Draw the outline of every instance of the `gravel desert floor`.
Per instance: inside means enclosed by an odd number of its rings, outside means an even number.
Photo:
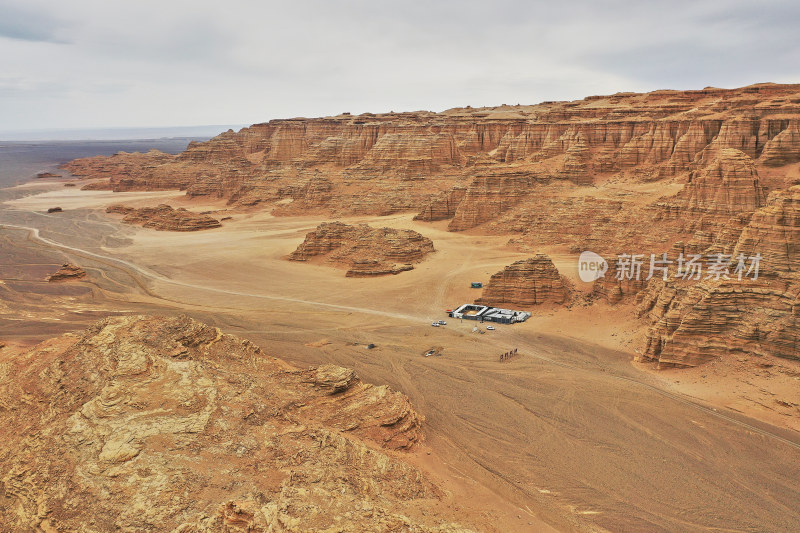
[[[104,315],[135,312],[184,313],[259,344],[266,352],[300,366],[328,362],[353,368],[367,381],[387,384],[407,394],[425,419],[426,443],[411,459],[442,482],[472,522],[501,531],[561,530],[628,531],[795,531],[800,529],[800,437],[797,418],[776,412],[775,403],[798,404],[798,367],[787,361],[753,364],[736,360],[712,367],[656,372],[632,361],[637,341],[629,308],[576,303],[567,309],[542,309],[524,324],[498,325],[494,331],[446,317],[445,310],[476,299],[470,281],[484,281],[510,263],[528,256],[506,247],[507,238],[447,232],[444,223],[417,223],[409,215],[351,218],[342,221],[413,229],[432,239],[437,250],[412,270],[392,277],[347,278],[339,268],[284,260],[322,219],[310,217],[274,217],[265,212],[227,212],[223,203],[190,204],[175,192],[113,193],[40,184],[3,191],[0,227],[2,259],[0,340],[10,345],[26,345],[61,332],[78,329]],[[125,225],[102,210],[108,204],[149,205],[164,198],[174,206],[232,216],[220,229],[188,233],[161,232]],[[79,284],[47,284],[41,280],[67,260],[80,265],[90,276]],[[556,249],[546,250],[564,275],[576,279],[574,257]],[[499,355],[516,348],[519,356],[501,363]],[[449,319],[447,326],[432,328],[432,320]],[[55,205],[64,212],[46,214]],[[433,348],[442,355],[424,357]]]

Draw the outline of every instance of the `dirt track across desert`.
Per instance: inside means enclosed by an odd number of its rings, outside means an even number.
[[[616,321],[612,308],[560,315],[548,310],[545,318],[481,333],[471,331],[475,323],[452,321],[442,328],[431,328],[431,320],[445,318],[444,310],[475,297],[468,282],[483,279],[523,255],[506,248],[504,238],[448,233],[435,224],[416,224],[407,215],[358,220],[377,225],[413,228],[434,240],[437,252],[410,272],[379,279],[345,279],[343,271],[316,264],[297,264],[283,259],[319,221],[312,218],[274,218],[262,213],[238,216],[221,229],[184,235],[127,227],[80,203],[56,217],[44,217],[32,196],[4,211],[1,231],[22,248],[56,250],[87,267],[96,299],[118,309],[187,313],[261,345],[265,351],[298,364],[329,362],[352,367],[367,381],[387,383],[409,395],[425,418],[431,462],[448,475],[487,489],[516,512],[501,509],[504,530],[532,530],[528,523],[543,518],[561,530],[658,531],[791,531],[800,529],[800,436],[732,412],[725,412],[667,390],[630,363],[632,353],[594,342],[591,333]],[[497,355],[515,347],[520,355],[500,364]],[[431,347],[442,347],[442,357],[423,357]],[[545,319],[565,327],[541,329]]]

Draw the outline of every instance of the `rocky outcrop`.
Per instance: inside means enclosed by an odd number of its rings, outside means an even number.
[[[388,263],[379,260],[365,259],[353,260],[349,268],[346,273],[346,277],[373,277],[387,275],[395,275],[405,271],[413,270],[413,265],[409,263]]]
[[[530,196],[536,183],[540,181],[537,177],[531,174],[520,174],[481,176],[475,177],[467,188],[463,198],[456,208],[454,216],[447,228],[451,231],[461,231],[473,228],[486,222],[490,221],[518,204],[524,199]]]
[[[765,144],[761,155],[761,159],[765,165],[772,167],[782,166],[794,162],[800,161],[800,120],[796,119],[791,119],[788,124],[787,127],[767,142]]]
[[[96,190],[103,189],[118,191],[145,190],[160,190],[176,188],[181,188],[176,175],[170,174],[165,167],[175,161],[176,157],[156,150],[152,150],[146,153],[135,153],[120,152],[111,156],[97,156],[89,158],[75,159],[62,167],[75,176],[102,180],[91,184],[84,188]]]
[[[657,361],[660,367],[681,366],[694,366],[735,354],[758,356],[770,355],[793,359],[800,359],[797,348],[800,337],[797,332],[800,325],[795,312],[800,294],[800,283],[777,283],[762,277],[759,281],[733,279],[716,281],[708,280],[693,283],[675,280],[664,281],[659,279],[651,280],[638,311],[652,322],[640,360]]]
[[[61,268],[54,273],[48,276],[46,280],[49,282],[59,282],[79,280],[83,279],[88,275],[83,269],[76,265],[69,263],[64,263]]]
[[[287,259],[295,261],[308,261],[317,258],[326,263],[342,268],[347,268],[347,277],[367,277],[394,274],[413,269],[413,264],[422,261],[426,255],[434,251],[433,242],[416,231],[388,228],[373,228],[365,224],[352,226],[340,222],[322,223],[313,231],[308,233],[304,241]]]
[[[455,216],[457,208],[463,200],[466,194],[466,187],[460,186],[456,186],[451,189],[440,193],[432,197],[429,204],[419,213],[413,219],[428,222],[451,219]]]
[[[613,270],[609,270],[605,275],[593,282],[591,297],[602,300],[610,304],[616,304],[635,296],[646,287],[647,283],[642,275],[638,280],[634,277],[628,278],[617,279],[616,274]],[[609,265],[611,269],[615,265]],[[645,265],[645,269],[649,268]]]
[[[107,213],[119,214],[123,215],[122,221],[128,224],[138,225],[160,231],[176,231],[180,232],[191,231],[196,231],[221,227],[221,222],[208,215],[189,211],[184,208],[174,209],[166,204],[161,204],[155,207],[134,208],[121,205],[113,205],[106,208]]]
[[[590,185],[593,181],[590,165],[591,165],[591,154],[582,135],[580,135],[575,143],[565,151],[563,166],[561,174],[564,178],[580,185]]]
[[[39,172],[34,176],[38,179],[58,179],[62,178],[62,176],[51,172],[43,171],[44,172]]]
[[[548,256],[544,254],[538,254],[533,257],[513,263],[491,277],[480,298],[476,300],[476,304],[503,307],[515,306],[525,308],[547,303],[556,304],[562,304],[567,300],[569,293],[566,283]]]
[[[694,216],[709,215],[717,217],[729,217],[743,213],[751,213],[764,205],[766,194],[759,181],[759,177],[753,159],[740,150],[727,148],[713,153],[713,158],[706,166],[689,174],[688,182],[682,191],[668,202],[674,216]]]
[[[741,254],[749,257],[759,253],[762,257],[761,270],[766,273],[800,274],[800,186],[793,186],[788,189],[772,193],[765,207],[755,212],[747,226],[743,229],[733,252],[734,258]]]
[[[385,450],[407,449],[421,440],[420,419],[403,394],[361,382],[352,371],[329,365],[303,370],[295,369],[251,344],[185,317],[138,317],[106,318],[79,335],[67,335],[2,361],[5,378],[0,381],[0,499],[0,529],[7,531],[149,530],[172,531],[373,531],[408,530],[427,532],[461,531],[445,507],[437,504],[443,493],[397,453],[389,454]]]

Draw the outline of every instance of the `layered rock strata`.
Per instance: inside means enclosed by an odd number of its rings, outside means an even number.
[[[0,527],[5,531],[151,530],[172,531],[390,531],[453,532],[466,530],[452,523],[452,518],[439,504],[443,493],[398,454],[386,451],[410,448],[421,439],[420,420],[405,395],[361,382],[352,370],[326,365],[301,371],[265,353],[256,346],[184,317],[138,317],[106,318],[79,335],[69,335],[43,343],[28,352],[2,361],[4,379],[0,380],[0,500]]]
[[[654,280],[647,286],[638,312],[652,322],[641,358],[669,366],[692,366],[735,353],[757,356],[770,355],[800,360],[800,333],[797,311],[800,300],[800,185],[770,195],[766,206],[755,212],[749,222],[741,231],[731,251],[726,253],[727,263],[725,277],[719,279],[703,274],[700,280],[685,280],[674,277],[666,281]]]
[[[179,232],[196,231],[221,227],[221,222],[208,215],[189,211],[184,208],[175,209],[166,204],[161,204],[155,207],[134,208],[121,205],[112,205],[107,208],[105,212],[123,215],[122,221],[128,224],[138,225],[160,231],[174,231]]]
[[[281,208],[282,214],[295,214],[305,209],[320,209],[336,214],[383,214],[411,209],[424,214],[435,197],[478,176],[536,173],[585,185],[596,182],[598,176],[619,175],[643,181],[681,175],[702,151],[733,148],[764,164],[780,166],[800,159],[797,130],[800,113],[800,86],[765,84],[729,90],[663,91],[596,96],[573,102],[546,102],[539,105],[452,109],[438,114],[428,112],[349,115],[311,119],[276,120],[224,133],[205,143],[191,143],[185,152],[176,156],[155,152],[76,160],[64,167],[75,175],[104,180],[97,186],[117,190],[183,189],[190,195],[226,198],[234,205],[269,205],[288,199],[298,202],[297,209]],[[358,202],[359,195],[370,197],[366,203]],[[442,212],[456,214],[450,207]]]
[[[476,304],[503,307],[516,307],[524,309],[546,303],[561,304],[567,300],[569,292],[564,280],[548,256],[544,254],[538,254],[531,258],[515,262],[492,276],[483,290],[481,297],[476,300]]]
[[[48,276],[46,280],[49,282],[59,282],[79,280],[84,279],[88,274],[79,266],[70,263],[66,263],[54,273]]]

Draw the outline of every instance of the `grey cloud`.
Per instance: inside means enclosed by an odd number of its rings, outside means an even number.
[[[59,33],[62,24],[57,20],[46,15],[17,6],[9,4],[0,3],[0,37],[11,39],[35,42],[45,42],[62,44],[68,42]]]
[[[800,81],[800,51],[794,26],[800,18],[800,5],[787,1],[702,0],[665,2],[626,0],[551,2],[512,0],[371,1],[359,0],[281,2],[153,0],[122,2],[32,0],[0,3],[0,14],[12,13],[12,17],[0,17],[0,35],[16,35],[1,42],[0,71],[5,77],[0,116],[20,127],[128,125],[132,126],[253,122],[287,116],[412,109],[439,110],[455,106],[530,103],[620,91],[741,85],[763,81]],[[32,41],[71,42],[69,47],[44,47]]]

